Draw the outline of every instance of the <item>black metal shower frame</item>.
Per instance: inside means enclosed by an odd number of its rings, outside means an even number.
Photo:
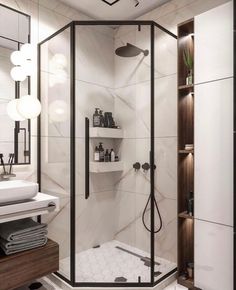
[[[155,26],[177,40],[177,36],[154,21],[120,20],[95,20],[93,21],[72,21],[38,44],[38,82],[37,86],[38,95],[38,99],[41,100],[41,76],[40,72],[41,66],[41,46],[48,41],[67,29],[70,29],[70,280],[58,272],[54,273],[63,280],[73,287],[153,287],[171,275],[176,272],[177,268],[168,273],[159,279],[155,281],[154,270],[154,259],[155,251],[154,247],[155,239],[154,229],[155,231],[154,196],[154,184],[155,186],[154,171],[155,143],[155,114],[154,110],[155,100],[155,72],[154,68],[155,58]],[[151,263],[150,272],[150,282],[127,282],[123,283],[89,282],[76,282],[76,263],[75,259],[76,253],[76,229],[75,225],[76,211],[76,201],[75,174],[76,166],[75,159],[76,155],[75,140],[75,124],[76,120],[75,103],[75,78],[76,74],[75,67],[75,38],[75,27],[78,26],[87,26],[105,25],[109,26],[118,25],[131,25],[140,27],[143,26],[150,26],[151,55],[150,53],[151,61],[150,71],[151,81],[150,106],[150,121],[151,125],[150,140],[150,179],[151,201],[151,217],[150,248]],[[37,167],[39,190],[41,190],[41,116],[38,117],[37,163]]]

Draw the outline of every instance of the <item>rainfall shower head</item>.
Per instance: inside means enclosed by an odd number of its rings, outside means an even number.
[[[115,51],[116,55],[123,57],[134,57],[142,53],[146,56],[150,53],[149,52],[148,50],[143,50],[136,46],[129,43],[128,43],[124,46],[122,46],[116,49]]]

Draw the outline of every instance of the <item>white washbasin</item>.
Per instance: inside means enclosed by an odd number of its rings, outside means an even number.
[[[11,181],[1,181],[0,184],[0,204],[11,203],[19,202],[25,200],[31,199],[37,195],[38,191],[38,184],[33,182],[22,180],[13,180]]]

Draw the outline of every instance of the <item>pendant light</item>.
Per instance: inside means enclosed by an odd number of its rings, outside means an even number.
[[[25,80],[27,76],[24,70],[21,66],[16,66],[12,68],[10,74],[13,80],[16,81],[23,81]]]
[[[17,104],[17,110],[21,116],[27,119],[33,119],[37,117],[41,112],[41,104],[39,100],[35,97],[30,95],[25,95],[20,98],[18,103]]]
[[[25,119],[19,112],[17,108],[19,101],[19,99],[14,99],[10,101],[7,106],[7,113],[10,118],[14,121],[24,121]]]
[[[17,66],[22,64],[24,60],[23,56],[21,52],[22,51],[15,51],[11,53],[10,59],[12,63],[13,64]]]

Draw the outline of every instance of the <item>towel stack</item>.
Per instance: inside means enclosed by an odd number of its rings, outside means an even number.
[[[44,246],[47,242],[47,225],[38,223],[29,218],[25,218],[27,219],[23,219],[0,224],[0,248],[4,251],[6,255],[8,255],[38,247]]]

